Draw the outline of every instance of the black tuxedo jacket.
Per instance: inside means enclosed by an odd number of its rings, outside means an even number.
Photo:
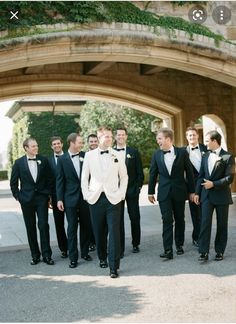
[[[12,170],[10,182],[11,191],[16,200],[18,200],[22,204],[27,204],[32,202],[36,193],[49,198],[49,195],[52,189],[52,178],[50,173],[50,169],[47,158],[39,155],[37,155],[36,160],[38,171],[36,182],[35,183],[33,179],[29,169],[27,160],[27,156],[23,156],[15,161]],[[20,187],[18,186],[20,181]]]
[[[57,166],[56,183],[56,187],[57,201],[63,201],[65,207],[74,207],[78,206],[80,197],[82,196],[81,185],[81,174],[85,152],[80,151],[79,155],[80,163],[80,177],[78,177],[77,173],[71,160],[70,156],[68,152],[64,153],[62,156],[58,158]]]
[[[208,160],[210,153],[208,152],[203,156],[202,161],[201,168],[199,174],[199,176],[196,187],[196,194],[201,195],[201,203],[207,198],[213,204],[218,205],[231,204],[233,203],[231,194],[230,185],[233,182],[235,170],[235,160],[232,154],[228,152],[221,149],[218,159],[216,162],[211,175],[209,174],[208,167]],[[210,189],[206,189],[200,184],[204,182],[204,179],[212,181],[214,185],[214,187]]]
[[[126,195],[127,198],[135,197],[135,196],[139,195],[140,190],[142,187],[144,179],[144,177],[141,158],[139,153],[137,149],[130,147],[126,147],[126,152],[125,163],[127,168],[128,180],[128,185]]]
[[[157,198],[159,201],[163,201],[167,199],[170,194],[177,201],[182,201],[188,199],[188,193],[195,193],[194,179],[192,167],[188,154],[185,148],[180,148],[174,147],[175,155],[176,157],[173,163],[171,174],[169,175],[168,171],[165,164],[164,158],[164,154],[162,150],[156,150],[153,155],[150,168],[149,183],[148,190],[148,194],[153,195],[155,192],[155,188],[158,175],[159,177],[159,181]]]
[[[56,179],[57,169],[57,165],[55,161],[54,155],[50,155],[52,156],[48,157],[48,161],[50,166],[51,173],[53,181],[52,192],[53,195],[56,195]]]
[[[199,143],[198,145],[201,153],[203,157],[203,155],[207,152],[207,146],[203,144],[201,144]],[[191,164],[193,168],[194,177],[195,181],[197,181],[199,174],[199,173],[192,163]],[[189,155],[190,149],[190,147],[188,146],[187,145],[186,149]]]

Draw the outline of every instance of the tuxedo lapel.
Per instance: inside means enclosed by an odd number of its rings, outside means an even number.
[[[175,165],[179,155],[179,151],[175,146],[174,149],[174,156],[175,156],[172,166],[171,171],[171,175],[172,173],[172,172],[175,167]]]
[[[207,176],[208,179],[210,177],[208,165],[209,153],[206,157],[205,162],[205,173]]]
[[[222,148],[219,154],[219,158],[218,156],[219,159],[216,161],[212,171],[211,176],[213,176],[218,167],[219,166],[222,159],[222,155],[224,154],[224,150]]]
[[[131,157],[131,151],[129,147],[126,147],[125,158],[125,163],[127,167],[129,163],[129,158],[126,156],[130,155]]]
[[[37,158],[37,155],[36,157],[37,170],[37,174],[36,183],[38,181],[41,171],[41,165],[42,162],[41,161],[41,160]],[[37,162],[40,161],[40,163]]]

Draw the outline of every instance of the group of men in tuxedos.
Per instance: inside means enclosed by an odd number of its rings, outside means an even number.
[[[31,265],[39,264],[41,253],[45,264],[54,265],[50,244],[48,218],[48,206],[53,209],[57,238],[62,258],[70,258],[69,268],[77,268],[79,255],[77,237],[78,221],[80,225],[80,244],[81,258],[87,261],[93,260],[89,254],[91,247],[96,248],[100,267],[106,269],[109,265],[111,278],[118,278],[118,269],[125,250],[124,205],[126,201],[131,224],[132,252],[138,254],[141,236],[139,202],[139,194],[142,187],[144,178],[140,156],[137,150],[127,146],[127,131],[123,128],[116,129],[116,145],[112,149],[113,137],[112,130],[108,127],[100,127],[95,135],[88,136],[89,150],[86,154],[82,151],[83,139],[78,133],[71,133],[67,139],[68,151],[64,153],[62,140],[58,135],[51,138],[52,157],[47,158],[39,155],[37,141],[33,138],[26,139],[23,143],[25,155],[15,161],[12,170],[10,184],[13,196],[20,202],[32,257]],[[159,177],[157,198],[161,212],[163,224],[163,242],[164,250],[160,257],[168,260],[173,258],[173,240],[175,243],[177,256],[184,254],[185,227],[185,202],[188,198],[193,225],[192,243],[199,248],[199,261],[208,261],[213,211],[216,210],[217,226],[215,241],[215,260],[219,261],[223,260],[227,239],[229,204],[232,204],[230,185],[233,181],[235,169],[234,156],[221,148],[221,135],[216,131],[211,131],[206,134],[206,146],[198,143],[199,137],[196,129],[190,126],[185,133],[189,146],[180,148],[173,145],[174,132],[168,128],[163,128],[158,131],[156,137],[159,149],[154,152],[150,168],[148,196],[150,202],[155,203],[155,186]],[[37,238],[36,219],[40,235],[40,249]],[[66,234],[64,222],[66,215],[68,225]]]
[[[151,161],[148,196],[150,202],[155,204],[155,188],[158,176],[159,178],[157,197],[161,211],[163,226],[163,233],[162,231],[164,251],[160,256],[166,260],[173,259],[173,237],[175,242],[177,256],[184,254],[185,214],[184,216],[186,198],[188,199],[193,226],[192,239],[193,245],[197,246],[200,254],[199,261],[204,262],[208,260],[209,256],[212,221],[213,212],[216,211],[217,226],[214,248],[215,248],[215,260],[219,261],[223,260],[225,250],[227,242],[228,230],[228,218],[229,204],[233,204],[231,194],[230,185],[233,181],[235,170],[235,161],[232,154],[222,149],[221,144],[221,137],[220,133],[214,130],[207,133],[205,141],[208,147],[198,143],[198,134],[197,129],[193,127],[189,127],[186,132],[186,137],[189,144],[187,147],[179,148],[173,145],[174,132],[168,128],[159,129],[156,138],[159,145],[160,149],[156,150]]]
[[[92,134],[88,139],[90,149],[86,154],[82,151],[83,139],[78,133],[72,133],[67,137],[68,152],[63,153],[63,142],[59,136],[52,137],[51,144],[53,155],[48,159],[38,154],[38,144],[34,138],[29,138],[24,141],[23,145],[26,155],[16,160],[13,166],[10,184],[13,195],[21,205],[32,257],[31,265],[39,264],[41,254],[46,264],[53,265],[52,252],[50,246],[48,218],[48,206],[53,209],[58,245],[61,251],[61,257],[70,259],[69,268],[77,268],[79,255],[77,239],[78,219],[80,226],[80,242],[81,258],[87,261],[92,261],[89,250],[95,242],[100,268],[107,268],[109,263],[111,279],[118,277],[118,271],[120,264],[120,259],[124,254],[124,201],[127,200],[128,212],[130,217],[133,249],[134,254],[139,252],[140,236],[140,216],[138,198],[143,182],[143,175],[141,159],[137,150],[126,146],[127,134],[126,129],[119,129],[116,134],[117,146],[112,148],[113,138],[111,128],[102,127],[98,129],[97,135]],[[39,248],[37,238],[36,219],[38,219],[38,225],[40,236],[41,252]],[[65,215],[68,223],[66,235],[64,224]],[[93,234],[96,238],[93,243]]]

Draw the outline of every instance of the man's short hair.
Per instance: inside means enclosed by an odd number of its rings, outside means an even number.
[[[62,143],[63,143],[62,138],[59,136],[52,136],[50,139],[50,141],[51,145],[54,141],[58,140]]]
[[[128,134],[127,131],[128,130],[124,127],[117,127],[116,129],[116,133],[118,130],[122,130],[125,131],[126,135]]]
[[[92,138],[97,138],[97,135],[93,133],[91,134],[89,134],[87,138],[87,142],[89,142],[89,139]]]
[[[207,132],[206,136],[207,135],[209,135],[211,140],[211,141],[216,140],[216,141],[220,147],[221,144],[221,141],[222,137],[220,133],[218,131],[214,130]]]
[[[76,140],[79,135],[80,137],[80,134],[78,133],[73,133],[69,134],[67,138],[67,143],[69,147],[71,142],[74,143],[75,143]]]
[[[157,134],[162,133],[163,133],[164,137],[172,139],[170,140],[173,141],[174,135],[174,131],[171,129],[167,127],[162,127],[164,128],[160,128],[157,132]]]
[[[197,128],[193,126],[189,126],[188,128],[187,126],[186,133],[187,136],[188,131],[195,131],[198,135],[198,131]]]
[[[29,142],[32,141],[33,141],[37,142],[35,138],[31,137],[27,138],[24,140],[22,145],[25,151],[25,147],[28,147],[29,146]]]
[[[104,126],[102,126],[98,128],[97,133],[98,134],[99,133],[103,133],[104,131],[108,131],[112,132],[112,128],[110,127]]]

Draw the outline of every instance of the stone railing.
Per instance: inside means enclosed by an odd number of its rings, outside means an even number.
[[[186,31],[174,29],[169,29],[158,26],[152,26],[124,23],[116,23],[114,22],[110,24],[104,23],[79,24],[77,23],[59,23],[52,25],[36,25],[33,27],[26,29],[25,28],[16,30],[14,32],[6,30],[0,32],[0,43],[7,45],[7,44],[24,42],[29,38],[35,39],[36,37],[38,40],[45,38],[45,34],[47,34],[48,38],[53,37],[69,36],[68,33],[75,36],[78,32],[87,35],[96,36],[100,37],[101,35],[105,36],[130,36],[130,31],[134,37],[138,36],[144,39],[155,40],[166,40],[178,44],[194,46],[202,48],[207,48],[229,54],[234,57],[236,57],[236,43],[228,42],[227,40],[223,41],[218,41],[213,38],[198,34],[191,34]]]

